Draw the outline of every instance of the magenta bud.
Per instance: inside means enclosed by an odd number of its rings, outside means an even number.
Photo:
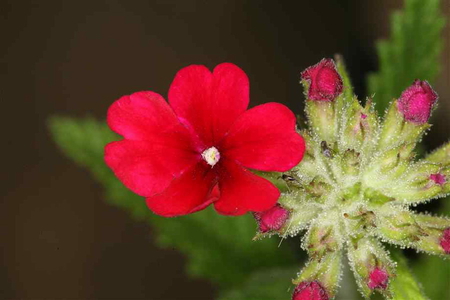
[[[427,122],[430,116],[432,107],[437,100],[438,96],[436,93],[426,81],[415,80],[413,84],[404,91],[401,95],[398,101],[398,109],[403,115],[406,120],[416,124],[423,124]]]
[[[437,173],[435,174],[431,174],[429,178],[431,179],[429,180],[433,180],[436,184],[440,185],[444,185],[446,183],[446,179],[445,175]]]
[[[368,287],[371,289],[386,289],[388,283],[389,277],[388,273],[384,270],[377,267],[370,273],[369,278]]]
[[[270,231],[276,231],[282,228],[286,221],[289,217],[289,211],[285,209],[278,204],[277,204],[268,210],[262,212],[258,212],[254,213],[254,216],[257,222],[258,222],[259,230],[264,233]]]
[[[328,300],[329,298],[326,291],[325,290],[321,285],[319,282],[315,281],[311,282],[301,282],[295,289],[293,295],[292,300]]]
[[[445,229],[440,240],[440,246],[442,247],[446,254],[450,254],[450,228],[446,228],[448,229]]]
[[[343,89],[343,84],[342,79],[336,69],[335,62],[331,59],[322,59],[319,63],[306,69],[306,70],[302,72],[301,77],[302,79],[310,82],[308,94],[308,98],[311,100],[324,101],[333,101],[336,97],[340,95]]]

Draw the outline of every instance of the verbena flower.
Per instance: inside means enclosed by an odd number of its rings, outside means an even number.
[[[205,66],[193,65],[179,71],[171,85],[168,95],[168,104],[159,94],[152,92],[139,92],[120,98],[108,109],[107,122],[112,130],[123,136],[123,140],[108,144],[105,149],[105,161],[123,183],[134,192],[146,198],[147,205],[155,213],[167,217],[188,214],[203,209],[212,203],[219,213],[227,215],[240,215],[249,211],[258,212],[266,210],[274,206],[280,194],[279,190],[269,181],[252,173],[249,169],[264,171],[288,171],[298,164],[302,158],[305,148],[303,139],[295,130],[296,117],[288,108],[278,103],[267,103],[247,110],[249,102],[249,83],[246,74],[232,63],[219,64],[212,73]]]

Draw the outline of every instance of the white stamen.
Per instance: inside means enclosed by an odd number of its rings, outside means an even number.
[[[217,148],[213,147],[207,149],[201,154],[203,159],[212,167],[220,160],[220,153]]]

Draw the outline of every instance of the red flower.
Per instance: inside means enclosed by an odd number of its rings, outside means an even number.
[[[308,93],[308,99],[312,100],[321,101],[332,101],[338,96],[342,93],[343,88],[343,84],[342,79],[336,69],[335,62],[331,59],[322,59],[319,63],[306,69],[306,70],[302,72],[301,77],[302,79],[310,82]]]
[[[438,95],[426,81],[415,80],[413,84],[404,91],[399,98],[397,106],[399,110],[404,116],[406,120],[416,124],[423,124],[427,122],[430,116],[432,108],[434,104],[438,99]]]
[[[123,136],[123,140],[108,144],[105,149],[105,161],[123,183],[134,192],[145,197],[148,207],[157,214],[168,217],[188,214],[203,209],[213,202],[218,213],[229,215],[240,215],[250,211],[264,211],[273,206],[279,197],[279,190],[266,179],[257,176],[247,169],[266,171],[287,171],[299,163],[303,156],[305,146],[302,138],[295,130],[295,116],[286,106],[276,103],[268,103],[246,110],[249,103],[249,85],[247,75],[232,63],[219,64],[212,73],[205,66],[193,65],[178,71],[169,91],[169,104],[158,94],[151,92],[140,92],[120,98],[109,108],[107,122],[112,130]]]

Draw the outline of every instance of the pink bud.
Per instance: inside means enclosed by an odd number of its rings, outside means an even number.
[[[332,101],[341,94],[343,87],[342,79],[336,69],[335,62],[331,59],[322,59],[319,63],[306,69],[306,70],[302,72],[301,77],[302,79],[310,82],[310,85],[308,93],[308,97],[310,100],[327,101]]]
[[[440,185],[444,185],[446,182],[446,177],[442,174],[437,173],[435,174],[431,174],[429,178],[435,182],[436,184]]]
[[[292,300],[329,300],[327,293],[323,287],[321,286],[319,282],[315,281],[311,282],[301,282],[295,289],[293,295]]]
[[[382,289],[386,289],[389,278],[389,276],[387,272],[377,267],[370,273],[368,287],[371,289],[377,289],[375,288]]]
[[[416,124],[423,124],[427,122],[430,116],[431,110],[438,97],[436,93],[426,81],[415,80],[413,84],[404,91],[401,95],[398,101],[398,107],[399,111],[403,114],[406,120]]]
[[[446,228],[448,229],[445,229],[442,236],[440,240],[440,244],[443,249],[444,250],[446,254],[450,254],[450,228]]]
[[[268,210],[261,212],[257,212],[253,214],[259,226],[259,229],[262,233],[274,230],[278,230],[282,228],[289,216],[289,211],[285,209],[278,204],[277,204]]]

